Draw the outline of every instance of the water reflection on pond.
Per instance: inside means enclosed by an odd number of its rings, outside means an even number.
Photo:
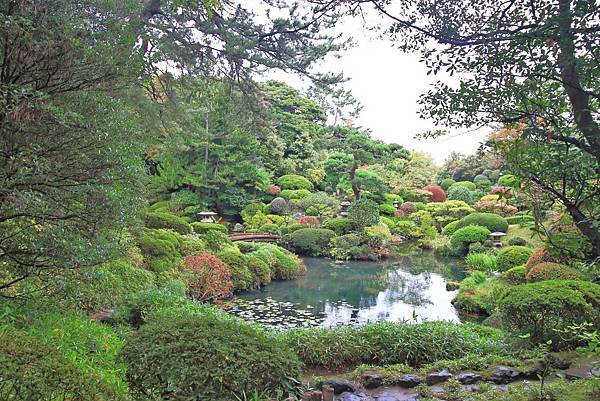
[[[238,295],[230,312],[245,319],[276,327],[321,326],[328,327],[333,325],[385,320],[394,321],[429,321],[438,320],[458,322],[460,318],[451,301],[455,295],[455,291],[446,291],[446,280],[460,280],[463,276],[463,265],[459,259],[436,257],[430,252],[419,253],[384,262],[346,262],[340,265],[326,259],[305,258],[308,274],[293,281],[275,282],[258,291],[246,292]]]

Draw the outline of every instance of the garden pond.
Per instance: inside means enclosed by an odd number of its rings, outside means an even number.
[[[460,315],[451,302],[457,292],[446,290],[446,281],[459,281],[465,276],[464,263],[461,259],[436,256],[430,251],[418,251],[399,257],[379,262],[351,261],[340,263],[321,258],[304,258],[308,273],[294,280],[274,282],[259,290],[240,293],[233,300],[229,312],[243,319],[278,328],[305,327],[314,326],[329,327],[341,324],[357,324],[384,320],[416,322],[429,321],[444,321],[457,322],[471,319]]]

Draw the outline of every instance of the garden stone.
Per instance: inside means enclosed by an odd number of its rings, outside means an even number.
[[[491,373],[490,378],[491,381],[497,384],[507,384],[518,380],[524,377],[523,373],[514,369],[504,366],[499,366]]]
[[[456,290],[460,287],[460,283],[455,281],[447,281],[446,284],[446,290],[448,291],[452,291]]]
[[[544,367],[540,365],[534,367],[530,367],[526,370],[522,372],[525,379],[534,380],[538,379],[539,377],[540,376],[544,374]]]
[[[592,366],[588,364],[584,364],[579,367],[574,367],[569,369],[564,372],[567,379],[571,380],[575,380],[584,379],[592,377]]]
[[[406,388],[411,388],[415,387],[421,383],[422,381],[423,383],[423,378],[419,376],[410,374],[407,374],[400,377],[396,380],[396,383],[400,386]]]
[[[332,380],[328,380],[323,383],[324,387],[326,385],[332,387],[334,390],[334,395],[338,395],[344,392],[350,392],[354,393],[356,390],[356,385],[350,381],[341,379],[336,379]]]
[[[339,401],[364,401],[364,398],[349,392],[343,392],[340,396],[338,400]]]
[[[384,395],[376,398],[376,401],[401,401],[396,397],[394,396]]]
[[[484,379],[483,378],[482,376],[478,374],[467,372],[463,373],[462,373],[457,376],[457,380],[464,385],[469,385],[474,384]]]
[[[364,388],[369,389],[373,389],[379,387],[383,384],[383,378],[381,375],[373,373],[364,373],[362,376],[362,381]]]
[[[564,370],[570,369],[571,363],[570,361],[563,360],[556,358],[558,359],[554,359],[552,366],[557,369]]]
[[[427,375],[426,380],[426,384],[431,385],[441,383],[446,381],[452,377],[452,374],[446,369],[443,370],[439,372],[434,372]]]

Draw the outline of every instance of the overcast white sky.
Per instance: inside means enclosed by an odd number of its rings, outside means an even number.
[[[419,54],[404,54],[388,41],[377,38],[374,33],[363,31],[361,21],[356,20],[340,23],[344,31],[353,35],[356,46],[345,52],[340,59],[329,59],[324,61],[320,69],[337,72],[341,71],[351,80],[345,85],[363,105],[363,110],[355,125],[371,129],[373,137],[388,142],[397,142],[411,150],[418,150],[430,154],[438,164],[442,163],[451,152],[456,151],[465,154],[473,154],[489,130],[470,132],[466,129],[451,131],[451,135],[433,140],[419,140],[414,138],[415,134],[435,128],[432,122],[420,119],[417,113],[418,106],[417,101],[419,95],[426,92],[429,86],[438,80],[456,79],[445,76],[427,76],[425,66],[419,62]],[[296,77],[275,74],[276,79],[283,80],[296,87],[302,86]]]

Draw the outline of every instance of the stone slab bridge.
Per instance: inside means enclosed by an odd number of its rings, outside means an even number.
[[[234,242],[237,241],[263,242],[275,242],[281,240],[281,236],[275,234],[265,233],[233,233],[229,235],[229,239]]]

